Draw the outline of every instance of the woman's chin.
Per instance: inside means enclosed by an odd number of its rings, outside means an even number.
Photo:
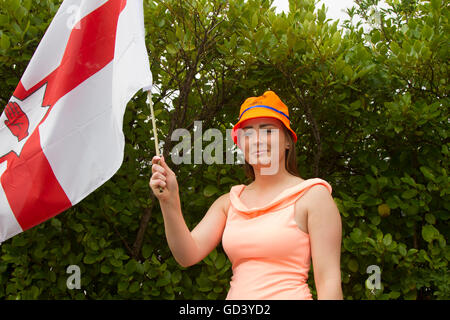
[[[252,165],[257,166],[269,166],[272,162],[270,155],[263,154],[265,155],[252,155],[249,160],[251,160],[248,162]]]

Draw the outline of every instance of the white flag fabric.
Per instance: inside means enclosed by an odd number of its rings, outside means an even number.
[[[142,0],[65,0],[62,4],[40,43],[10,100],[0,118],[0,242],[43,222],[76,204],[113,176],[121,166],[124,152],[123,117],[127,103],[141,88],[149,89],[153,83],[145,41]]]

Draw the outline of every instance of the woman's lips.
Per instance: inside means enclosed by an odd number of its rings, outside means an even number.
[[[262,150],[260,151],[254,152],[253,155],[260,155],[264,154],[268,152],[267,150]]]

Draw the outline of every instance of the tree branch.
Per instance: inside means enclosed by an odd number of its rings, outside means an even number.
[[[137,260],[142,260],[141,250],[143,245],[144,236],[148,226],[150,219],[152,215],[153,203],[155,202],[152,202],[152,206],[150,208],[146,208],[143,215],[142,215],[138,231],[136,235],[136,238],[134,243],[132,247],[132,256]],[[154,195],[152,196],[156,199]]]

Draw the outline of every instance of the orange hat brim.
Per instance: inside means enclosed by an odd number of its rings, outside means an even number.
[[[274,118],[280,120],[290,133],[293,139],[294,143],[297,141],[297,136],[295,132],[291,128],[289,119],[284,115],[266,106],[260,106],[262,107],[253,108],[244,112],[241,118],[234,126],[231,133],[232,139],[237,146],[237,130],[242,126],[243,122],[247,120],[256,118],[267,117]]]

